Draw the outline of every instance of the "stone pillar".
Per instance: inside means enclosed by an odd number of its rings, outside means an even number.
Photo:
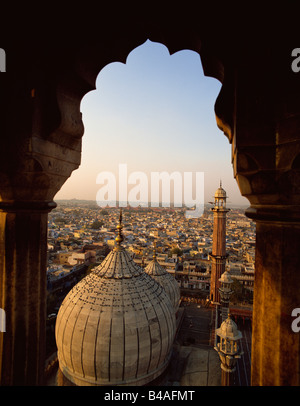
[[[22,79],[22,74],[14,76],[12,71],[8,79],[8,84],[0,95],[0,103],[5,100],[0,127],[2,137],[2,147],[0,151],[0,308],[4,310],[6,315],[6,332],[0,332],[0,385],[40,385],[44,383],[45,349],[47,238],[47,213],[57,205],[53,201],[55,195],[74,170],[79,167],[81,155],[81,137],[83,133],[83,127],[79,105],[81,94],[70,95],[69,87],[48,82],[36,74],[31,81]]]
[[[0,203],[0,307],[6,311],[6,333],[0,333],[0,379],[1,385],[34,385],[43,384],[45,355],[46,290],[47,233],[47,213],[56,205],[52,202],[19,202],[15,204],[8,204]]]
[[[239,57],[239,65],[217,100],[216,113],[220,118],[218,124],[227,135],[232,145],[232,159],[234,174],[242,195],[248,198],[251,206],[245,213],[256,222],[256,248],[252,346],[251,385],[300,385],[300,334],[292,331],[291,326],[292,322],[291,311],[300,306],[300,252],[299,248],[300,234],[300,140],[299,136],[300,124],[300,85],[299,76],[292,71],[290,54],[281,41],[272,42],[260,37],[259,46],[254,41]],[[231,115],[227,112],[231,101]]]
[[[300,334],[292,331],[291,325],[293,320],[291,316],[292,310],[300,305],[300,252],[299,248],[300,234],[300,223],[291,219],[292,215],[285,219],[281,210],[271,209],[267,210],[248,210],[248,216],[256,219],[257,234],[256,243],[256,257],[254,299],[252,330],[252,362],[251,379],[252,385],[276,385],[280,386],[293,385],[299,385],[300,381]]]

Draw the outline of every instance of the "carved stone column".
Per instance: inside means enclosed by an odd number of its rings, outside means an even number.
[[[289,55],[279,47],[275,49],[268,49],[272,44],[265,44],[265,51],[257,52],[256,48],[248,48],[245,58],[241,57],[240,67],[235,72],[233,99],[233,124],[230,135],[234,171],[241,193],[249,199],[251,205],[245,214],[256,221],[256,253],[252,344],[252,385],[299,385],[300,351],[300,335],[293,332],[291,328],[292,319],[291,313],[294,308],[299,307],[300,295],[300,252],[299,248],[300,234],[300,144],[299,132],[300,126],[299,80],[291,70]],[[276,61],[270,60],[270,55],[276,55]]]
[[[34,385],[43,383],[45,355],[46,286],[47,234],[47,214],[56,204],[49,202],[19,202],[10,204],[0,203],[0,307],[6,311],[6,332],[0,334],[0,373],[2,385]]]
[[[232,160],[235,176],[242,195],[248,198],[251,205],[245,214],[256,221],[256,249],[252,347],[251,385],[300,385],[300,335],[292,331],[292,310],[300,306],[300,252],[299,248],[300,234],[300,97],[300,78],[291,69],[291,57],[286,43],[261,37],[256,44],[254,36],[248,47],[241,53],[234,69],[227,75],[216,104],[217,123],[227,136],[232,145]]]
[[[252,332],[252,368],[251,375],[252,385],[299,385],[300,345],[299,333],[293,332],[291,327],[292,321],[291,313],[294,308],[299,307],[300,299],[300,252],[299,248],[300,234],[300,222],[292,219],[286,212],[286,219],[277,207],[269,210],[264,209],[248,210],[247,215],[256,220],[256,227],[257,231],[254,300]]]
[[[39,82],[39,76],[34,77],[33,83],[25,86],[23,81],[18,82],[12,75],[12,82],[8,92],[0,95],[0,103],[2,96],[7,101],[0,127],[3,131],[2,147],[0,153],[0,308],[6,312],[6,331],[0,333],[0,385],[39,385],[44,383],[46,308],[47,225],[48,212],[56,206],[52,199],[75,168],[79,167],[81,154],[81,138],[83,130],[79,105],[80,96],[70,97],[66,88],[62,86],[48,87]],[[60,116],[56,99],[63,112]],[[56,98],[51,97],[56,89]]]

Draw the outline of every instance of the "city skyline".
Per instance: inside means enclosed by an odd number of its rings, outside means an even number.
[[[136,48],[128,55],[126,63],[114,62],[104,67],[97,77],[96,90],[88,93],[81,102],[81,108],[85,130],[83,140],[81,165],[71,176],[55,197],[56,200],[77,198],[96,201],[96,197],[99,187],[96,182],[99,172],[108,171],[118,177],[118,166],[126,163],[128,167],[128,175],[133,172],[143,172],[150,180],[152,172],[166,172],[170,175],[174,172],[193,172],[204,172],[204,203],[210,201],[221,178],[229,197],[228,204],[247,205],[249,200],[241,196],[233,174],[231,162],[231,147],[226,136],[217,128],[214,111],[214,104],[222,84],[215,79],[204,76],[199,54],[189,50],[183,50],[171,55],[164,45],[147,40],[144,44]]]
[[[175,315],[177,325],[175,350],[164,375],[158,373],[154,386],[168,386],[203,385],[220,385],[221,373],[220,362],[216,350],[214,330],[228,310],[224,301],[220,300],[222,311],[214,310],[215,295],[209,299],[215,282],[214,263],[214,246],[226,245],[226,254],[222,252],[223,264],[230,273],[235,287],[232,291],[230,311],[233,317],[242,320],[243,340],[240,345],[245,358],[237,367],[236,380],[238,385],[249,385],[251,361],[251,324],[253,299],[255,227],[253,221],[244,216],[242,209],[225,210],[228,214],[226,221],[229,230],[216,220],[220,211],[224,211],[226,196],[219,188],[216,193],[215,212],[207,211],[202,218],[188,220],[183,209],[171,210],[166,208],[157,210],[127,209],[122,216],[118,209],[98,210],[92,205],[69,201],[58,205],[49,215],[47,286],[50,298],[48,309],[48,353],[58,350],[58,363],[57,378],[58,382],[93,385],[108,379],[111,385],[117,374],[126,382],[133,368],[135,386],[144,384],[135,369],[134,357],[139,354],[142,360],[152,353],[146,347],[155,340],[153,321],[148,329],[144,327],[151,318],[146,311],[156,299],[138,279],[140,275],[153,278],[164,290],[169,299],[168,306],[161,292],[156,306],[167,305],[163,325],[169,325],[168,331],[163,334],[173,344],[173,339],[168,332],[172,331],[171,312]],[[203,346],[198,350],[205,359],[209,350],[209,368],[212,373],[209,383],[193,369],[192,375],[187,365],[184,369],[174,368],[174,362],[181,358],[181,347],[186,362],[193,361],[197,345]],[[73,365],[83,365],[81,370],[75,374],[65,348],[70,349]],[[87,311],[74,310],[74,302],[83,307],[87,303]],[[81,373],[92,362],[91,375]],[[103,336],[112,337],[106,344],[99,346]],[[128,351],[126,346],[131,341],[136,347],[135,351]],[[142,377],[152,380],[151,369]],[[56,319],[55,339],[51,329]],[[154,343],[160,349],[160,334]],[[112,340],[118,344],[118,350],[111,347]],[[85,360],[85,365],[75,361],[78,357]],[[70,340],[68,330],[77,338]],[[186,351],[194,351],[188,360]],[[126,335],[127,330],[134,333],[132,337]],[[144,332],[151,331],[150,340]],[[143,346],[137,338],[142,337],[144,341]],[[133,367],[126,368],[129,359]],[[156,321],[158,313],[152,311]],[[117,360],[116,368],[111,360]],[[243,300],[243,309],[238,305]],[[141,322],[144,329],[138,328]],[[216,257],[221,253],[217,250]]]

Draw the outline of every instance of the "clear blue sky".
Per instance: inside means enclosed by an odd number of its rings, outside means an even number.
[[[214,112],[214,104],[222,85],[215,79],[204,76],[199,54],[188,50],[178,52],[170,56],[167,48],[163,44],[147,41],[130,53],[125,64],[117,62],[108,65],[102,69],[97,78],[96,90],[88,93],[83,99],[81,103],[85,133],[83,137],[81,166],[76,170],[57,194],[55,200],[73,198],[95,200],[97,192],[101,186],[96,184],[97,174],[103,171],[110,171],[117,177],[119,163],[127,163],[128,174],[135,171],[143,171],[150,178],[150,172],[157,171],[178,172],[204,172],[205,186],[205,202],[210,201],[219,184],[220,177],[229,197],[228,202],[236,204],[248,204],[248,200],[241,196],[233,174],[231,162],[231,146],[225,136],[217,127]]]

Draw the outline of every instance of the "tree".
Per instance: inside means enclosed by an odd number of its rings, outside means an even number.
[[[176,247],[172,249],[171,250],[171,255],[177,254],[175,255],[179,256],[182,256],[183,252],[180,248]]]
[[[104,224],[103,221],[96,220],[91,224],[90,228],[94,229],[98,229]]]
[[[65,218],[61,217],[55,217],[55,220],[54,218],[55,223],[62,223],[66,224],[66,222],[67,222]]]
[[[231,296],[230,301],[235,302],[235,303],[242,302],[244,299],[243,291],[243,287],[241,283],[236,279],[233,279],[233,283],[231,284],[231,288],[233,292]]]

